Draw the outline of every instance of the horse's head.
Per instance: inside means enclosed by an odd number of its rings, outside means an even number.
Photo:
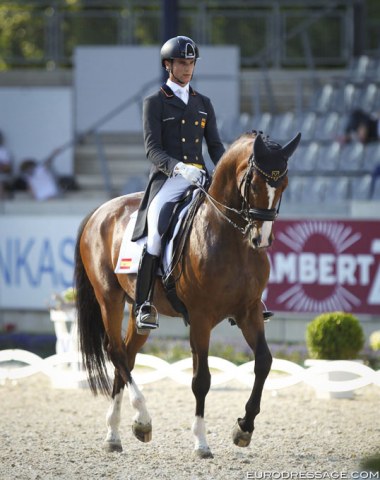
[[[251,245],[255,248],[264,248],[270,246],[272,242],[272,226],[278,212],[281,196],[287,185],[288,160],[297,148],[301,137],[299,132],[293,139],[284,146],[278,144],[261,135],[256,135],[253,145],[253,151],[248,161],[248,166],[240,183],[240,192],[243,199],[243,209],[247,223],[246,231]]]

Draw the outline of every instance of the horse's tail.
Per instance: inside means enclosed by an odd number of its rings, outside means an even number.
[[[95,292],[86,272],[80,250],[80,241],[85,227],[89,218],[89,216],[84,219],[79,229],[75,250],[75,265],[74,276],[76,291],[76,303],[78,327],[79,344],[82,355],[83,362],[86,369],[91,390],[94,394],[101,393],[111,395],[111,385],[106,366],[106,357],[103,345],[103,341],[106,332],[103,323],[99,304],[95,296]]]

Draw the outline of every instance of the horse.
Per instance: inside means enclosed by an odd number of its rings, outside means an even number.
[[[205,400],[211,384],[208,357],[211,330],[225,318],[237,325],[254,354],[254,381],[251,394],[245,406],[245,415],[238,419],[233,429],[232,438],[235,445],[245,447],[250,444],[255,418],[259,412],[263,387],[271,367],[272,357],[265,336],[262,295],[269,278],[270,266],[266,251],[273,241],[273,224],[279,212],[282,194],[288,183],[288,160],[296,149],[301,137],[300,132],[283,147],[260,133],[254,131],[242,135],[227,149],[215,168],[208,190],[204,189],[204,197],[193,217],[180,260],[174,268],[176,293],[187,309],[190,332],[189,336],[193,362],[192,390],[195,397],[195,416],[192,427],[195,457],[208,458],[213,456],[206,437],[205,418]],[[128,388],[130,402],[135,412],[132,427],[135,437],[144,443],[152,439],[152,423],[145,399],[132,376],[136,355],[148,339],[149,334],[140,335],[135,326],[134,298],[136,274],[114,274],[123,234],[132,213],[138,209],[143,194],[138,192],[109,200],[84,219],[79,229],[75,252],[75,281],[77,296],[78,331],[83,360],[92,392],[109,395],[111,402],[106,416],[107,430],[104,447],[108,452],[123,451],[119,429],[124,386]],[[161,277],[156,276],[153,302],[159,313],[172,317],[180,316],[167,298]],[[122,325],[126,301],[129,305],[129,318],[124,340],[122,334]],[[107,372],[107,360],[112,362],[114,369],[113,385]]]

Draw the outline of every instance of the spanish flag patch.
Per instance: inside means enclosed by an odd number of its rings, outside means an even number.
[[[127,270],[131,268],[132,260],[131,258],[122,258],[120,262],[120,267],[118,267],[122,270]]]
[[[202,118],[201,121],[201,128],[205,128],[206,124],[206,118]]]

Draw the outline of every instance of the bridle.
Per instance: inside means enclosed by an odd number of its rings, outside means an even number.
[[[282,194],[276,208],[266,209],[251,207],[249,201],[249,191],[255,170],[262,176],[268,184],[272,182],[276,183],[284,177],[288,171],[287,167],[282,171],[274,170],[270,173],[263,170],[256,162],[252,153],[248,161],[248,166],[239,187],[240,193],[243,186],[242,204],[242,208],[238,210],[223,204],[210,195],[203,187],[199,187],[213,206],[222,216],[225,220],[245,236],[255,227],[257,221],[275,221],[279,213],[281,202]],[[234,222],[231,218],[222,211],[219,207],[238,216],[246,225],[243,227]]]

